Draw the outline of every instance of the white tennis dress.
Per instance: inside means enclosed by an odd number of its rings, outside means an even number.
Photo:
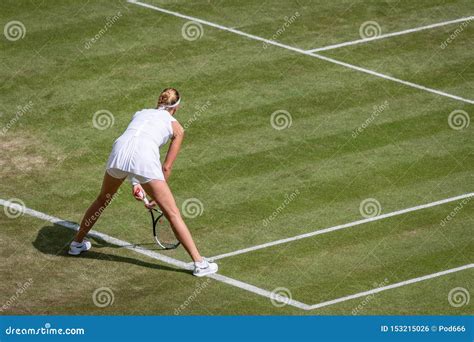
[[[177,120],[167,111],[163,109],[145,109],[135,113],[132,120],[123,134],[114,142],[112,150],[107,163],[107,172],[112,176],[118,178],[123,178],[128,177],[133,184],[144,183],[153,179],[165,180],[161,166],[159,149],[162,145],[166,144],[173,134],[172,122]]]

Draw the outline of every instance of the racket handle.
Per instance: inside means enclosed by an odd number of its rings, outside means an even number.
[[[143,190],[141,193],[142,201],[147,205],[151,204],[150,203],[146,196],[146,194]]]

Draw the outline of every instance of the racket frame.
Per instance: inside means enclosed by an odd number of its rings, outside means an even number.
[[[160,210],[153,208],[148,208],[149,211],[151,216],[152,222],[153,234],[155,242],[157,243],[159,247],[165,250],[167,250],[176,249],[180,244],[180,242],[174,243],[165,243],[161,241],[160,240],[157,233],[157,225],[159,221],[164,215],[164,213]],[[151,204],[150,203],[146,196],[146,194],[142,192],[142,201],[147,205]],[[155,216],[154,211],[156,214],[156,219]]]

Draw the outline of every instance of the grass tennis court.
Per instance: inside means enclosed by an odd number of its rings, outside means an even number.
[[[85,1],[6,1],[1,3],[0,19],[5,31],[1,38],[0,171],[0,254],[2,258],[0,300],[1,314],[65,314],[232,315],[236,314],[343,315],[472,314],[474,252],[474,130],[470,120],[474,113],[474,4],[470,1],[235,1],[198,2],[145,0],[141,2]],[[78,258],[67,256],[67,247],[74,235],[70,224],[40,217],[27,209],[77,224],[99,189],[112,143],[121,134],[137,110],[154,107],[160,90],[171,85],[182,92],[182,108],[176,117],[186,129],[185,143],[169,182],[202,254],[218,259],[220,276],[197,279],[179,266],[190,261],[184,250],[158,251],[153,243],[147,213],[131,194],[131,186],[126,183],[93,229],[108,236],[104,239],[92,238],[93,250]],[[119,247],[108,238],[132,244]],[[345,46],[312,51],[346,42]],[[326,228],[328,232],[306,235]],[[438,27],[419,29],[440,22]]]

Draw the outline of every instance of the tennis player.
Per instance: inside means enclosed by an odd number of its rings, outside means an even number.
[[[218,265],[203,258],[200,254],[174,200],[173,195],[167,183],[172,171],[173,164],[177,157],[184,137],[184,130],[177,120],[173,117],[179,108],[181,98],[177,90],[173,88],[167,88],[160,94],[157,109],[145,109],[137,112],[123,134],[114,142],[112,151],[109,157],[100,193],[88,209],[81,222],[80,228],[74,240],[70,245],[69,254],[77,255],[90,249],[92,244],[85,237],[110,202],[126,177],[133,185],[133,195],[137,200],[141,200],[143,191],[153,198],[148,207],[158,204],[171,225],[176,236],[182,244],[194,262],[194,275],[199,277],[217,272]],[[159,148],[167,143],[170,138],[171,140],[163,166],[161,165]]]

